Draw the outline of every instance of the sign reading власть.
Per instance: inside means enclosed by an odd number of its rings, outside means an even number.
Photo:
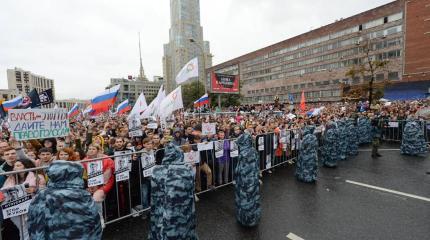
[[[8,117],[10,129],[14,138],[18,140],[40,139],[60,137],[69,135],[69,131],[70,133],[68,114],[66,109],[11,109],[8,113]]]

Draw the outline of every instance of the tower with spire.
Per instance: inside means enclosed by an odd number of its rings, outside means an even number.
[[[142,61],[141,46],[140,35],[140,31],[138,34],[139,49],[140,65],[139,74],[137,80],[144,81],[148,81],[148,80],[145,75],[144,72],[143,64]]]

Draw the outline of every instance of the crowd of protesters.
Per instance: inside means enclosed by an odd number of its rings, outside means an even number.
[[[70,121],[70,134],[66,137],[24,141],[20,142],[15,140],[8,131],[6,121],[2,125],[0,148],[0,173],[4,173],[38,167],[47,167],[60,160],[72,162],[83,160],[98,159],[102,161],[103,185],[88,187],[89,162],[85,161],[81,164],[83,168],[82,178],[88,192],[97,206],[102,227],[106,221],[131,214],[137,217],[139,212],[149,207],[150,177],[142,174],[148,167],[160,164],[164,156],[164,148],[168,142],[181,147],[184,152],[198,151],[198,143],[222,142],[224,152],[216,157],[211,150],[199,151],[200,161],[194,164],[196,193],[233,181],[234,157],[230,156],[231,144],[230,139],[237,139],[245,130],[253,136],[254,144],[258,144],[260,137],[266,134],[278,135],[288,130],[290,139],[300,139],[306,126],[316,126],[315,135],[320,136],[330,129],[330,124],[341,119],[376,118],[386,121],[400,121],[412,119],[421,119],[426,117],[417,113],[429,105],[428,101],[399,101],[397,102],[382,102],[369,106],[367,102],[351,103],[328,103],[308,104],[307,110],[301,111],[288,104],[278,104],[232,107],[225,110],[235,114],[224,114],[220,112],[211,112],[211,114],[201,114],[182,112],[176,112],[172,118],[162,123],[155,119],[142,119],[141,124],[142,136],[130,137],[127,116],[113,116],[103,115],[96,118],[86,118],[80,117],[78,121]],[[0,175],[0,188],[6,189],[18,184],[25,184],[27,193],[33,196],[52,181],[46,168],[37,169],[8,175]],[[27,216],[1,220],[2,233],[3,239],[29,239]],[[129,156],[130,166],[130,178],[126,181],[115,181],[115,154],[127,152],[132,152]],[[275,164],[279,163],[281,157],[293,160],[294,152],[299,149],[290,147],[284,152],[286,142],[280,142],[278,137],[278,142],[265,142],[275,146],[272,150]],[[202,127],[203,123],[216,123],[216,133],[203,135]],[[260,160],[260,170],[267,168],[266,163]],[[261,154],[260,159],[266,157]],[[290,140],[287,144],[293,144]],[[0,201],[5,201],[0,197]]]

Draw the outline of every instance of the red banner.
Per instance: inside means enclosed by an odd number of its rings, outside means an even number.
[[[237,75],[231,75],[216,73],[212,72],[211,75],[211,88],[213,93],[239,93],[239,76]]]

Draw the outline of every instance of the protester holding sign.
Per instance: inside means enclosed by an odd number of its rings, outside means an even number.
[[[94,186],[90,183],[92,178],[97,178],[97,175],[93,176],[94,171],[95,172],[94,168],[88,166],[94,166],[94,162],[84,162],[83,165],[88,175],[88,190],[91,194],[99,209],[99,212],[102,223],[103,226],[104,222],[102,212],[102,203],[105,199],[108,193],[112,190],[114,183],[114,179],[115,165],[113,160],[107,156],[101,153],[101,147],[95,144],[91,144],[88,149],[87,156],[84,160],[92,159],[96,158],[105,157],[102,161],[95,161],[98,162],[102,162],[102,176],[102,182],[99,182]]]
[[[143,178],[141,184],[141,191],[142,207],[145,208],[149,207],[150,194],[151,190],[151,181],[152,171],[155,166],[155,156],[151,139],[147,138],[145,138],[142,143],[144,148],[141,157],[141,164],[143,171]]]
[[[10,175],[5,182],[2,188],[1,187],[2,191],[9,190],[6,193],[16,189],[15,193],[8,197],[2,204],[3,218],[11,218],[12,221],[20,231],[20,239],[29,239],[28,229],[27,224],[27,217],[28,207],[30,203],[31,199],[31,194],[34,194],[38,188],[44,188],[46,184],[44,178],[40,174],[37,178],[35,173],[31,172],[22,172],[16,175]],[[14,164],[13,171],[17,171],[26,169],[30,169],[35,167],[33,163],[28,161],[17,160]],[[21,185],[25,186],[25,191],[21,191],[17,188],[14,187],[17,185]]]

